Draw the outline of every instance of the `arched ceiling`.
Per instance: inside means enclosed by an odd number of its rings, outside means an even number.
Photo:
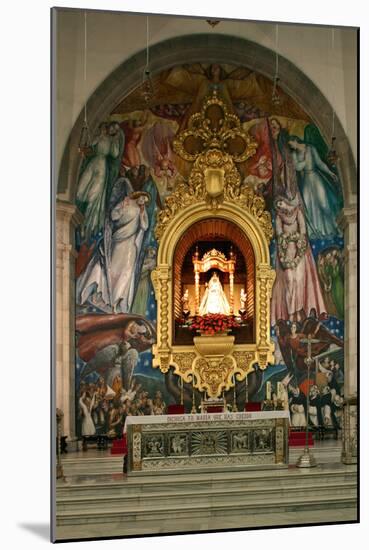
[[[253,250],[250,242],[240,228],[227,220],[220,218],[210,218],[196,223],[189,228],[181,238],[177,244],[175,256],[177,262],[181,265],[188,251],[193,245],[202,240],[222,239],[229,240],[235,244],[242,253],[246,263],[248,271],[248,275],[253,278],[255,273],[254,264],[255,263]]]
[[[151,48],[151,69],[154,76],[179,64],[206,62],[239,65],[272,79],[275,71],[275,53],[259,44],[231,36],[216,34],[198,34],[196,35],[182,36],[159,43]],[[142,83],[142,71],[145,64],[145,51],[141,51],[123,63],[103,82],[89,99],[89,109],[91,130],[94,131],[101,120],[106,119],[130,93]],[[280,72],[283,76],[283,90],[291,99],[299,105],[307,115],[319,128],[328,143],[331,130],[332,109],[326,99],[317,88],[299,69],[286,59],[281,57],[279,61]],[[58,182],[58,198],[73,202],[80,163],[80,158],[76,153],[83,120],[83,110],[71,131],[62,159]],[[343,183],[346,204],[352,202],[356,192],[356,167],[349,143],[341,124],[337,120],[336,125],[337,149],[340,159],[341,179]]]

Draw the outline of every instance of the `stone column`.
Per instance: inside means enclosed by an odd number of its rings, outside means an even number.
[[[55,284],[56,292],[55,315],[55,343],[56,373],[55,377],[56,385],[56,407],[62,410],[64,414],[62,430],[64,435],[68,436],[68,443],[73,444],[76,435],[75,424],[75,260],[76,256],[75,245],[75,228],[82,222],[83,218],[75,205],[57,200],[56,207],[56,263]]]
[[[344,208],[339,217],[338,222],[344,233],[344,259],[345,265],[344,276],[345,278],[344,283],[345,291],[344,298],[345,302],[344,341],[344,396],[345,400],[343,418],[343,431],[342,440],[343,444],[342,455],[342,461],[347,464],[356,463],[357,459],[357,426],[356,422],[357,404],[357,283],[357,210],[356,205]]]

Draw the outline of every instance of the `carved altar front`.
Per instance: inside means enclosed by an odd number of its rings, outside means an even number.
[[[128,473],[152,472],[190,468],[201,468],[234,466],[263,467],[288,467],[288,434],[289,416],[287,411],[271,411],[273,412],[243,413],[221,413],[174,416],[145,416],[141,417],[131,416],[127,417],[126,426],[128,446]]]
[[[151,274],[158,306],[157,323],[157,342],[153,347],[153,366],[165,373],[171,368],[182,379],[210,397],[217,397],[235,385],[236,380],[242,381],[257,363],[261,370],[274,363],[274,345],[270,337],[270,299],[275,273],[270,264],[269,243],[272,236],[272,227],[270,215],[265,209],[264,199],[242,184],[237,164],[243,162],[255,153],[257,145],[243,129],[239,120],[235,115],[228,113],[227,106],[214,94],[204,101],[201,113],[197,113],[191,117],[188,129],[181,133],[174,142],[174,148],[177,154],[193,164],[189,179],[178,184],[175,190],[166,200],[165,207],[159,214],[156,235],[159,244],[157,266]],[[252,343],[236,344],[232,336],[195,336],[189,345],[177,345],[174,336],[175,308],[178,290],[175,292],[176,275],[174,258],[177,244],[190,229],[210,219],[221,220],[234,225],[237,231],[244,236],[252,249],[253,265],[252,280],[255,304],[253,311],[254,336]],[[202,259],[204,265],[211,257]]]

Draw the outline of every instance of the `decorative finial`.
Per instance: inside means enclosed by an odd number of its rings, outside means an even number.
[[[141,94],[146,104],[149,104],[154,94],[154,88],[150,72],[148,68],[146,68],[144,72],[144,75],[142,87]]]
[[[335,166],[337,163],[339,157],[338,156],[335,147],[336,136],[332,136],[331,143],[331,147],[327,155],[327,159],[330,165]]]
[[[209,19],[205,21],[213,28],[220,23],[220,20],[211,20]]]
[[[279,106],[281,103],[281,99],[280,94],[278,90],[277,86],[279,86],[279,82],[280,80],[278,76],[275,76],[274,81],[272,95],[272,104],[275,106]]]

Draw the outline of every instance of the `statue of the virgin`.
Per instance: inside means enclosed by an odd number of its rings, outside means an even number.
[[[199,309],[199,314],[202,316],[209,314],[217,314],[230,315],[230,307],[227,299],[223,290],[222,285],[216,272],[214,272],[209,282],[201,301]]]

